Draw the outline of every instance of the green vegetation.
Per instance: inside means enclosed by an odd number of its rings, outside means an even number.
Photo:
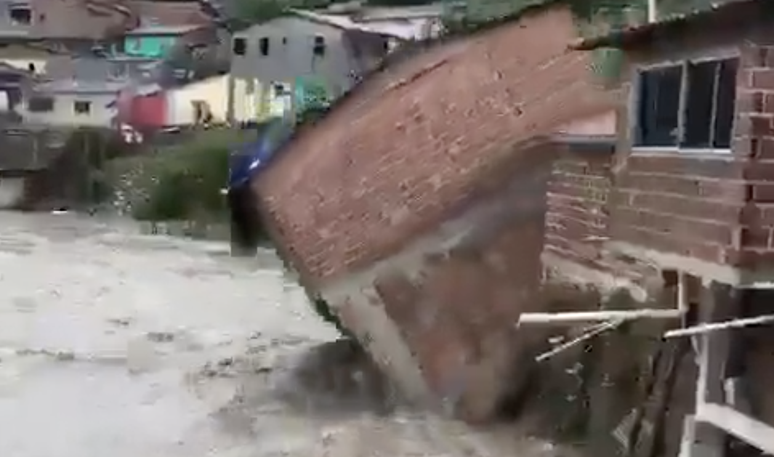
[[[228,214],[227,201],[220,191],[227,184],[229,165],[229,155],[232,147],[249,139],[249,133],[230,130],[212,130],[199,132],[187,140],[177,145],[161,148],[153,153],[118,159],[110,163],[109,172],[124,207],[138,220],[158,221],[179,220],[224,222]]]

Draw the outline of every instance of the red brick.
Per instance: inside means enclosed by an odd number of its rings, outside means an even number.
[[[732,245],[733,233],[731,226],[725,224],[705,222],[705,221],[685,219],[677,215],[668,215],[630,209],[618,208],[614,214],[616,222],[646,229],[662,234],[688,239],[694,238],[707,242],[723,245]]]
[[[752,70],[752,87],[756,89],[767,90],[774,90],[774,69],[766,68],[762,69],[758,69]]]
[[[743,204],[743,199],[735,204],[715,201],[686,198],[679,196],[655,194],[640,192],[627,192],[629,198],[627,206],[652,212],[666,214],[680,214],[689,218],[735,224],[740,220]],[[611,213],[611,217],[616,217],[616,212],[618,208],[614,208]]]
[[[749,115],[750,125],[750,129],[749,134],[753,136],[770,136],[774,132],[772,129],[772,123],[773,119],[770,115],[763,114],[759,115]]]
[[[762,137],[758,139],[756,157],[762,159],[771,160],[769,159],[774,159],[774,137]]]
[[[627,169],[631,172],[658,174],[691,175],[699,177],[737,179],[741,177],[745,162],[735,161],[728,161],[725,157],[716,159],[697,158],[682,156],[635,156],[628,157]]]
[[[754,201],[760,203],[774,203],[774,183],[769,184],[752,184],[752,193]]]
[[[359,268],[390,255],[422,230],[429,230],[492,182],[490,174],[503,172],[492,165],[494,159],[528,161],[534,159],[517,155],[510,145],[543,133],[560,123],[612,107],[611,101],[595,84],[589,53],[566,53],[566,43],[577,35],[572,16],[563,6],[546,12],[533,14],[516,24],[506,24],[469,39],[438,45],[365,81],[314,127],[297,136],[266,172],[252,184],[265,212],[277,214],[271,221],[286,228],[281,243],[294,244],[292,262],[316,281]],[[419,106],[422,117],[401,130],[397,126],[417,112],[412,106]],[[541,46],[512,47],[514,42],[531,42],[539,38]],[[323,246],[328,250],[324,260],[309,262]],[[547,157],[535,151],[534,161],[547,161]],[[317,233],[322,226],[330,235],[324,239]],[[604,194],[592,191],[593,197],[605,201]],[[308,203],[311,195],[320,197],[315,204]]]
[[[751,202],[749,202],[743,209],[741,220],[743,224],[751,226],[774,226],[774,205],[758,204]]]
[[[742,248],[750,247],[757,248],[767,248],[771,247],[771,228],[753,227],[743,227],[741,230],[740,239]]]

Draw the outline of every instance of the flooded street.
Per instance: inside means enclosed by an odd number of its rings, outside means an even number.
[[[420,456],[524,456],[557,455],[557,449],[535,440],[511,443],[511,433],[473,432],[459,424],[399,408],[386,412],[384,392],[355,381],[370,376],[357,367],[350,369],[351,388],[341,389],[341,382],[327,382],[329,362],[319,345],[337,339],[337,332],[314,315],[299,287],[284,275],[280,263],[269,250],[250,260],[229,258],[227,244],[140,235],[130,223],[102,221],[70,215],[0,213],[0,430],[0,454],[4,457],[117,457]],[[327,353],[345,352],[336,346]]]

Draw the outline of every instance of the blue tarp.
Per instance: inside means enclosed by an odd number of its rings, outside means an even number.
[[[256,140],[243,145],[232,153],[228,186],[230,190],[240,187],[248,183],[251,177],[265,168],[275,154],[290,138],[294,129],[293,123],[288,119],[276,118],[269,121],[261,127]]]

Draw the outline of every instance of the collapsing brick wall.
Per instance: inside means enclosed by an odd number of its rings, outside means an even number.
[[[565,147],[566,153],[558,157],[553,165],[551,182],[548,192],[548,210],[546,218],[546,252],[554,254],[591,267],[599,267],[599,245],[607,236],[608,221],[607,200],[610,191],[612,146],[601,144],[587,150],[572,150],[570,146]]]

